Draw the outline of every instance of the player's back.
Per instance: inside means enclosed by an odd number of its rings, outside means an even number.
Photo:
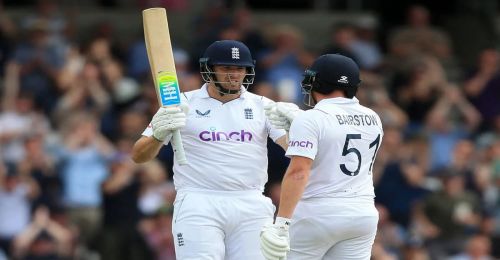
[[[314,160],[308,184],[305,190],[303,198],[318,197],[331,197],[340,198],[361,197],[374,198],[374,192],[372,174],[372,168],[375,157],[382,140],[383,132],[380,119],[374,111],[359,104],[357,99],[338,98],[324,99],[316,105],[314,109],[308,110],[296,119],[295,124],[304,126],[304,129],[296,129],[305,133],[304,135],[291,134],[289,147],[293,149],[310,149],[314,155]],[[296,140],[297,137],[307,139]]]

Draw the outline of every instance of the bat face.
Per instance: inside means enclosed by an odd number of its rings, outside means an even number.
[[[143,11],[143,23],[145,40],[147,52],[152,74],[155,84],[155,88],[160,106],[164,107],[169,106],[176,106],[180,104],[180,92],[175,67],[166,13],[165,8],[150,8]],[[176,160],[179,165],[186,165],[187,161],[183,147],[180,132],[179,130],[174,130],[172,138],[172,146],[174,150]]]
[[[157,93],[159,94],[159,98],[162,106],[166,106],[177,105],[181,103],[180,94],[177,77],[175,73],[160,71],[157,76],[158,88]]]
[[[160,106],[180,105],[180,95],[179,86],[176,73],[167,19],[165,8],[151,8],[143,11],[143,20],[145,41],[152,74],[155,83],[155,87]]]

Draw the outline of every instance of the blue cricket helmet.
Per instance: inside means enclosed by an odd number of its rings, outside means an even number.
[[[304,72],[304,78],[301,85],[304,93],[309,100],[307,101],[306,105],[311,105],[311,93],[314,91],[323,94],[328,94],[335,90],[340,90],[345,92],[347,98],[352,98],[356,93],[361,81],[359,76],[360,74],[358,65],[350,58],[339,54],[326,54],[317,58],[309,69]]]
[[[243,43],[238,41],[232,40],[221,40],[213,43],[208,47],[204,53],[203,57],[200,59],[200,63],[206,61],[209,66],[218,65],[235,66],[246,67],[255,67],[255,62],[252,57],[251,53],[247,46]]]

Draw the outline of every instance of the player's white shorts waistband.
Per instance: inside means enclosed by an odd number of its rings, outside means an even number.
[[[215,196],[256,196],[263,195],[263,191],[257,190],[238,190],[234,191],[218,190],[214,190],[195,188],[182,188],[177,191],[178,196],[179,195],[187,193],[199,193],[204,195]]]
[[[344,197],[340,198],[324,197],[314,197],[300,200],[300,201],[294,214],[294,219],[306,217],[313,212],[317,215],[350,216],[377,216],[378,214],[374,203],[374,199],[369,196],[361,196],[359,197],[354,197],[348,198]]]
[[[300,200],[305,202],[324,201],[332,201],[341,203],[345,202],[346,203],[373,203],[374,201],[374,197],[370,196],[366,196],[348,197],[331,197],[325,196],[323,197],[313,197],[303,198]]]

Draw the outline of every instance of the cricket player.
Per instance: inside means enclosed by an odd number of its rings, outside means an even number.
[[[283,180],[280,204],[276,220],[273,225],[265,226],[261,234],[261,248],[267,259],[284,259],[289,249],[288,260],[349,259],[369,260],[377,228],[378,213],[374,205],[374,190],[372,176],[373,163],[382,140],[383,132],[380,118],[374,111],[361,105],[355,97],[360,82],[358,66],[351,58],[335,54],[328,54],[319,57],[305,73],[302,86],[309,105],[316,104],[312,110],[301,111],[296,107],[281,103],[266,108],[269,119],[279,127],[287,128],[290,124],[288,149],[286,155],[292,158]]]
[[[264,224],[273,222],[275,208],[270,199],[263,195],[264,185],[267,181],[267,138],[269,137],[286,150],[286,130],[274,128],[265,116],[264,106],[272,101],[264,97],[247,92],[247,87],[253,83],[255,63],[247,46],[237,41],[226,40],[215,42],[208,47],[200,61],[200,71],[205,83],[200,89],[182,94],[182,108],[160,108],[141,137],[133,147],[133,160],[138,163],[149,161],[157,155],[161,147],[168,143],[174,130],[180,129],[188,165],[181,166],[175,162],[173,167],[174,175],[174,182],[177,194],[174,204],[173,232],[177,260],[197,259],[229,260],[250,259],[254,260],[265,259],[260,250],[259,234]]]

